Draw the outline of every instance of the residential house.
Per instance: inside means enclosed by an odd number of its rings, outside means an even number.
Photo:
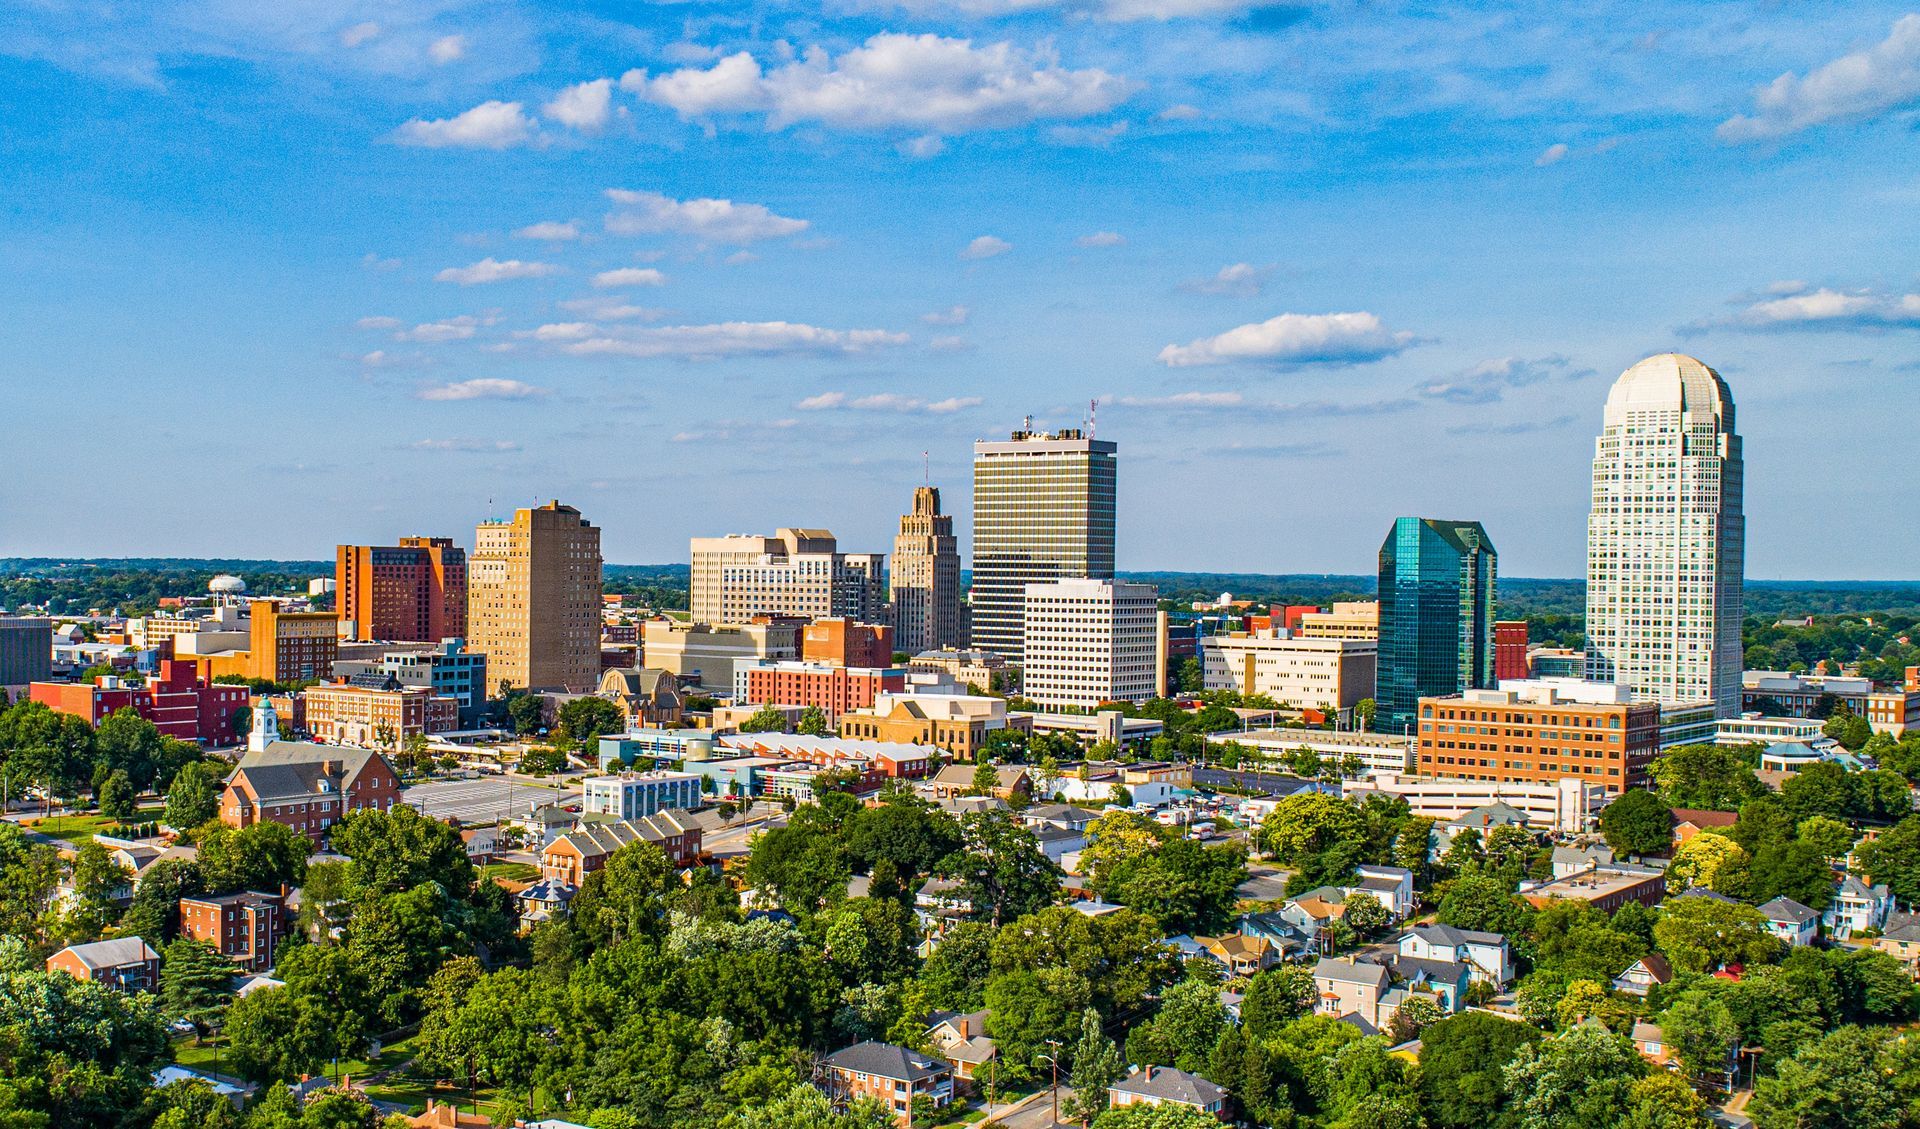
[[[1384,965],[1339,957],[1322,957],[1315,965],[1313,975],[1319,995],[1316,1012],[1337,1018],[1353,1013],[1377,1027],[1387,1021],[1381,1010],[1381,1002],[1392,985],[1392,974]]]
[[[946,1062],[903,1047],[867,1040],[820,1058],[815,1081],[836,1105],[845,1105],[867,1097],[882,1102],[900,1125],[910,1124],[910,1105],[916,1097],[928,1097],[936,1107],[945,1107],[953,1098],[952,1070]]]
[[[1204,937],[1196,938],[1207,954],[1224,967],[1230,977],[1250,977],[1279,963],[1285,955],[1283,947],[1265,937],[1241,933],[1235,933],[1217,937]]]
[[[1438,960],[1395,954],[1389,958],[1387,965],[1396,984],[1381,998],[1378,1017],[1372,1021],[1383,1027],[1405,999],[1417,994],[1431,997],[1446,1014],[1456,1013],[1465,1006],[1465,995],[1473,972],[1470,966],[1454,960]]]
[[[636,819],[586,822],[561,835],[541,851],[542,877],[561,880],[575,886],[581,885],[587,875],[599,870],[613,852],[633,842],[644,841],[660,847],[677,867],[685,868],[696,862],[701,851],[702,833],[700,824],[688,812],[678,809],[669,809]]]
[[[1362,892],[1370,893],[1384,905],[1396,923],[1412,915],[1417,906],[1412,872],[1406,868],[1369,864],[1361,864],[1355,868],[1356,880],[1354,885],[1341,888],[1348,896]]]
[[[523,842],[531,849],[537,851],[548,847],[564,833],[574,828],[579,822],[579,813],[568,809],[560,803],[530,803],[527,814],[510,822],[509,828],[519,834]]]
[[[1043,825],[1034,831],[1036,845],[1047,858],[1057,864],[1063,864],[1068,855],[1076,855],[1087,847],[1088,841],[1084,831]]]
[[[1227,1093],[1225,1089],[1200,1076],[1169,1067],[1148,1065],[1122,1080],[1114,1083],[1108,1089],[1110,1104],[1116,1109],[1138,1104],[1183,1106],[1203,1113],[1219,1116],[1223,1114]]]
[[[1836,884],[1834,897],[1822,917],[1827,936],[1834,940],[1845,940],[1856,934],[1881,929],[1885,924],[1894,900],[1885,884],[1870,885],[1848,874]]]
[[[1778,896],[1758,907],[1760,911],[1767,919],[1769,931],[1789,946],[1798,947],[1812,944],[1817,935],[1820,915],[1805,905],[1784,896]]]
[[[1643,1021],[1635,1021],[1632,1027],[1630,1036],[1638,1052],[1651,1064],[1662,1067],[1675,1060],[1674,1051],[1666,1041],[1663,1029],[1655,1024]]]
[[[460,833],[469,860],[476,866],[488,864],[500,851],[500,836],[498,827],[465,828]]]
[[[402,1117],[403,1122],[412,1129],[493,1129],[492,1119],[479,1114],[462,1112],[457,1104],[448,1104],[429,1097],[423,1114]]]
[[[1398,952],[1404,957],[1460,963],[1468,966],[1471,980],[1492,984],[1496,989],[1505,989],[1513,979],[1515,972],[1509,940],[1502,934],[1460,929],[1440,924],[1414,926],[1397,938]]]
[[[1262,912],[1245,914],[1239,921],[1238,927],[1241,934],[1263,938],[1281,949],[1283,956],[1305,952],[1312,947],[1314,935],[1311,929],[1305,928],[1281,913]]]
[[[1036,833],[1048,828],[1083,832],[1104,813],[1096,810],[1063,803],[1038,804],[1019,813],[1018,817],[1023,826]]]
[[[1915,978],[1920,979],[1920,913],[1907,913],[1895,911],[1888,914],[1881,936],[1870,943],[1875,947],[1899,960]]]
[[[947,1061],[956,1079],[967,1083],[976,1080],[986,1065],[998,1058],[998,1049],[994,1040],[986,1033],[989,1011],[980,1010],[970,1013],[935,1011],[927,1015],[927,1038],[934,1051]]]
[[[571,899],[577,891],[576,887],[560,879],[541,878],[515,893],[519,908],[522,928],[529,929],[544,921],[561,919],[566,916]]]
[[[1527,829],[1529,824],[1526,812],[1502,800],[1469,809],[1453,819],[1435,825],[1430,835],[1430,858],[1439,859],[1459,834],[1467,830],[1475,830],[1483,843],[1495,828],[1509,826]]]
[[[964,796],[970,793],[974,785],[974,777],[978,766],[971,764],[951,764],[942,768],[931,781],[934,798],[943,799]],[[994,769],[995,783],[990,794],[995,798],[1009,803],[1016,794],[1031,797],[1033,786],[1027,765],[995,765]]]
[[[1601,843],[1587,846],[1574,846],[1557,845],[1552,848],[1551,862],[1553,879],[1563,879],[1586,871],[1612,867],[1616,861],[1613,850]]]
[[[284,893],[246,891],[220,896],[182,898],[178,905],[182,936],[209,944],[248,972],[263,972],[273,966],[278,941],[291,930],[291,915],[287,909]]]
[[[1720,832],[1732,827],[1738,818],[1737,813],[1700,809],[1676,808],[1672,810],[1674,820],[1674,843],[1676,847],[1686,842],[1696,835],[1706,831]]]
[[[63,971],[77,980],[92,981],[123,992],[154,992],[159,987],[160,955],[139,936],[131,936],[68,946],[48,957],[45,964],[47,972]]]
[[[1673,978],[1673,970],[1667,959],[1662,954],[1651,953],[1636,961],[1611,982],[1615,990],[1627,994],[1645,996],[1653,986],[1668,984]]]

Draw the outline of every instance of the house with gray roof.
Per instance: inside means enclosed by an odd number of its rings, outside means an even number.
[[[1218,1116],[1224,1112],[1227,1090],[1200,1076],[1166,1066],[1148,1065],[1109,1087],[1110,1102],[1115,1109],[1133,1105],[1177,1105]]]
[[[1868,884],[1848,874],[1837,883],[1832,901],[1822,916],[1822,922],[1830,939],[1845,940],[1858,933],[1882,929],[1894,902],[1888,887],[1883,884]]]
[[[1820,916],[1816,911],[1784,895],[1776,897],[1758,907],[1767,920],[1769,931],[1791,947],[1811,945],[1817,936]]]
[[[874,1099],[885,1105],[899,1124],[910,1125],[911,1102],[917,1097],[928,1097],[936,1107],[945,1107],[953,1098],[952,1070],[945,1060],[895,1045],[867,1040],[820,1058],[815,1071],[815,1082],[835,1104],[848,1104],[861,1099]]]
[[[160,955],[139,936],[131,936],[68,946],[48,957],[45,963],[48,972],[64,971],[75,979],[96,982],[123,992],[149,992],[157,990],[160,965]]]
[[[1491,984],[1497,989],[1504,989],[1513,979],[1515,970],[1509,940],[1502,934],[1461,929],[1437,923],[1413,926],[1397,938],[1398,951],[1405,957],[1458,962],[1470,968],[1471,979]]]

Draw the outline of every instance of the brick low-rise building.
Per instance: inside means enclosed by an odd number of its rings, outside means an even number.
[[[226,825],[238,828],[265,821],[279,822],[307,836],[316,846],[323,842],[329,828],[350,812],[366,809],[388,811],[400,802],[399,774],[379,751],[273,739],[277,719],[268,706],[256,716],[256,734],[229,780],[221,800],[220,817]]]
[[[736,694],[741,703],[810,706],[820,709],[832,721],[847,713],[871,708],[880,694],[903,692],[907,687],[907,670],[900,668],[859,668],[793,661],[755,663],[738,669]]]
[[[132,936],[69,946],[60,950],[46,959],[47,972],[63,971],[75,979],[95,982],[125,992],[151,992],[159,990],[160,955],[140,937]]]
[[[218,896],[183,898],[179,903],[182,936],[209,944],[247,971],[262,972],[272,967],[279,940],[289,932],[291,924],[283,894],[247,891]]]
[[[685,810],[669,810],[636,819],[586,823],[559,836],[541,851],[542,877],[577,886],[590,874],[602,868],[613,852],[634,842],[645,841],[661,848],[678,868],[689,866],[698,861],[702,843],[702,830]]]
[[[1497,782],[1539,783],[1574,778],[1599,785],[1613,796],[1647,783],[1646,769],[1660,748],[1661,716],[1658,703],[1630,701],[1624,687],[1544,680],[1506,683],[1501,690],[1470,690],[1457,697],[1422,697],[1418,707],[1417,772],[1422,776]]]
[[[454,731],[460,726],[460,702],[454,697],[440,695],[429,689],[402,685],[391,677],[377,685],[335,684],[310,687],[302,692],[305,727],[314,740],[330,744],[397,749],[408,737]]]
[[[818,1085],[837,1106],[868,1099],[881,1102],[901,1125],[911,1124],[911,1104],[916,1098],[927,1097],[937,1109],[950,1103],[954,1094],[951,1068],[944,1060],[895,1045],[867,1040],[820,1058],[816,1075]]]
[[[249,703],[249,692],[246,686],[212,683],[199,677],[194,661],[161,660],[158,673],[142,685],[132,685],[114,676],[99,676],[89,683],[35,682],[30,688],[30,696],[56,712],[70,714],[96,725],[119,709],[130,709],[156,726],[164,736],[211,745],[235,744],[234,716]]]

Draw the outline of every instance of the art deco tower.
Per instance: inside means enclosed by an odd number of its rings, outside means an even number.
[[[902,516],[895,543],[890,577],[896,648],[911,655],[928,650],[957,649],[965,645],[961,597],[961,563],[951,515],[942,514],[939,489],[924,485],[915,490],[912,512]]]
[[[1736,716],[1740,707],[1744,567],[1743,462],[1731,391],[1718,373],[1690,356],[1664,353],[1639,362],[1622,374],[1609,392],[1594,460],[1588,554],[1586,675],[1588,679],[1627,683],[1638,697],[1669,702],[1714,700],[1719,717]]]

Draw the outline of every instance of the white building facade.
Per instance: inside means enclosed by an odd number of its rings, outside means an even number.
[[[1373,697],[1378,647],[1376,640],[1300,637],[1269,629],[1263,632],[1220,634],[1200,640],[1203,687],[1208,690],[1232,690],[1244,694],[1264,694],[1283,706],[1345,712],[1363,699]]]
[[[1636,363],[1618,379],[1609,393],[1593,465],[1586,614],[1588,679],[1629,684],[1638,698],[1672,701],[1713,700],[1718,716],[1733,717],[1740,712],[1744,555],[1743,463],[1732,395],[1720,375],[1691,356],[1665,353]]]
[[[1154,586],[1105,580],[1076,579],[1025,587],[1023,696],[1041,705],[1092,707],[1110,701],[1141,701],[1160,694],[1164,666],[1157,590]]]

